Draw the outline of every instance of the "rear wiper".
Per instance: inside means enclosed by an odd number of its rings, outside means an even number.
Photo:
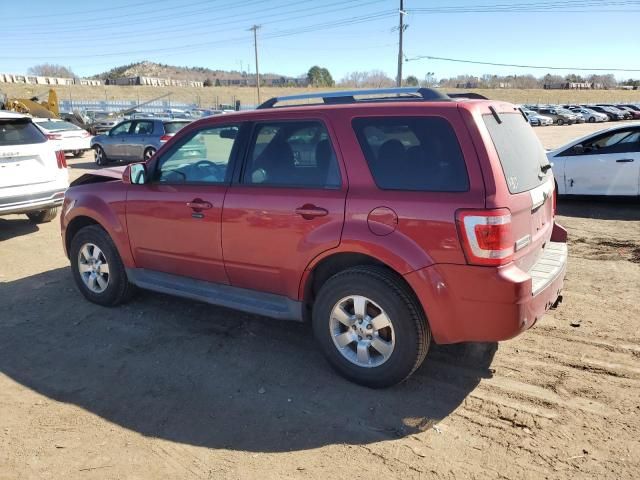
[[[546,174],[547,171],[552,168],[553,164],[552,163],[548,163],[544,165],[541,165],[540,167],[541,171]]]

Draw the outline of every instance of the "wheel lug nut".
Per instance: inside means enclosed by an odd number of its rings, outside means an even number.
[[[371,330],[373,328],[371,324],[368,324],[366,328],[369,330]]]

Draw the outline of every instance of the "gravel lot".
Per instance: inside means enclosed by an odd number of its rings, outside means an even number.
[[[634,203],[560,200],[560,221],[570,232],[570,262],[562,306],[521,337],[501,344],[471,344],[432,348],[424,366],[405,384],[382,391],[368,390],[345,381],[331,371],[316,348],[308,326],[275,321],[152,293],[143,293],[125,306],[111,310],[87,303],[75,289],[61,246],[58,222],[35,227],[20,216],[0,217],[0,479],[4,479],[313,478],[384,478],[393,479],[460,478],[556,479],[597,478],[638,479],[640,454],[640,204]],[[550,148],[603,126],[586,125],[535,129],[545,146]],[[93,167],[93,155],[70,161],[73,178]]]

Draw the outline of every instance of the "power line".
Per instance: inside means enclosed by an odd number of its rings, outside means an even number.
[[[427,13],[433,14],[450,13],[490,13],[513,12],[544,12],[561,11],[565,12],[569,9],[579,8],[579,11],[590,12],[603,11],[590,9],[589,7],[599,8],[606,7],[616,7],[639,6],[640,2],[636,0],[557,0],[553,1],[543,1],[520,3],[480,4],[450,6],[430,7],[412,8],[407,11],[420,14]],[[624,12],[628,11],[627,9],[613,10],[619,12]]]
[[[459,59],[426,55],[422,55],[412,58],[406,60],[408,61],[412,61],[424,59],[462,63],[495,66],[502,66],[520,68],[555,70],[594,71],[619,72],[640,72],[640,69],[616,68],[598,68],[576,67],[543,66],[535,65],[526,65],[479,61],[464,59]]]
[[[197,51],[214,45],[223,44],[227,45],[231,42],[242,42],[247,40],[243,37],[238,37],[234,38],[228,38],[207,42],[202,42],[177,46],[135,51],[126,51],[103,53],[93,53],[90,55],[63,55],[54,56],[50,55],[34,56],[0,56],[0,59],[7,60],[28,60],[86,58],[131,55],[150,54],[177,51]],[[310,25],[294,29],[277,31],[262,38],[276,38],[347,26],[376,20],[394,15],[395,11],[391,10],[339,20]]]
[[[102,13],[106,11],[117,10],[124,8],[130,8],[139,6],[156,5],[159,3],[164,3],[171,0],[151,0],[153,1],[148,1],[136,3],[130,3],[123,5],[112,7],[103,7],[99,9],[69,12],[65,13],[50,13],[43,15],[24,16],[20,15],[19,18],[25,20],[44,18],[48,19],[52,17],[58,17],[62,16],[67,17],[71,15],[81,15],[83,16],[89,13]]]
[[[148,40],[156,34],[165,40],[168,34],[175,32],[184,32],[186,28],[190,30],[183,35],[171,35],[171,39],[187,37],[192,38],[201,31],[195,27],[205,28],[205,33],[214,33],[218,35],[224,32],[237,31],[237,27],[211,30],[211,19],[207,19],[200,21],[192,21],[182,24],[174,22],[170,28],[159,29],[156,25],[150,29],[136,29],[128,35],[119,36],[119,40],[132,40],[138,38]],[[287,11],[276,11],[270,14],[260,16],[262,25],[279,23],[308,17],[311,10],[322,9],[322,14],[332,13],[350,9],[359,8],[364,5],[383,2],[387,0],[373,0],[358,4],[345,6],[345,4],[352,3],[361,0],[344,0],[328,4]],[[256,18],[255,12],[246,12],[237,14],[225,16],[225,25],[244,24]],[[69,48],[76,48],[77,34],[70,37],[64,37],[57,35],[55,39],[47,42],[49,46],[57,39],[70,39]],[[276,17],[276,19],[266,22],[261,20]],[[36,40],[35,46],[40,46],[42,41]],[[291,14],[305,12],[300,15],[290,16]],[[21,42],[21,46],[28,45],[28,43]],[[113,34],[109,32],[107,36],[111,38]],[[245,2],[244,7],[252,2]],[[340,8],[329,8],[335,6],[340,6]],[[48,35],[45,31],[40,33]],[[96,37],[92,38],[96,42]],[[265,0],[256,0],[260,2]],[[230,21],[234,18],[238,19]]]

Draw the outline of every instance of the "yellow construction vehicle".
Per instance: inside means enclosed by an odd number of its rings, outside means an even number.
[[[4,95],[0,95],[0,109],[26,114],[36,117],[43,118],[59,118],[58,98],[55,90],[50,89],[48,93],[48,97],[46,101],[40,101],[37,96],[30,98],[8,98]]]

